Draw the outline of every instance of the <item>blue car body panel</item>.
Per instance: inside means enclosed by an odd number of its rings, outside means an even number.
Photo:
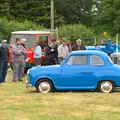
[[[99,51],[90,50],[87,50],[83,51],[79,51],[71,52],[67,58],[66,58],[61,65],[46,66],[42,67],[31,68],[28,75],[30,83],[33,86],[35,86],[38,80],[44,79],[48,79],[52,81],[54,85],[55,89],[60,90],[81,90],[92,89],[96,89],[98,85],[99,81],[108,80],[110,80],[114,82],[116,86],[120,86],[120,66],[118,65],[113,64],[110,60],[107,54],[103,52]],[[86,65],[70,65],[66,64],[66,63],[71,56],[76,56],[78,55],[87,55],[88,57],[88,64]],[[102,58],[104,62],[104,65],[100,66],[94,66],[90,64],[90,56],[91,56],[94,55],[98,56]]]

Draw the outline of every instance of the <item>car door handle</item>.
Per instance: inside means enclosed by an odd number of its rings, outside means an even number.
[[[94,72],[90,69],[88,68],[87,67],[85,71],[90,72]]]

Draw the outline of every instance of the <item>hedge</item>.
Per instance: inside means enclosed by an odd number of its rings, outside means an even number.
[[[9,20],[8,19],[4,17],[5,18],[0,18],[0,41],[3,39],[8,39],[9,40],[11,33],[11,32],[15,31],[19,31],[32,30],[41,30],[45,28],[41,25],[38,25],[34,23],[31,21],[25,20],[24,22],[20,22]]]

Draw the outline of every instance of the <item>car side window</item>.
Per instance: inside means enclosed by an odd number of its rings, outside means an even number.
[[[104,64],[104,62],[102,58],[98,56],[92,55],[90,58],[90,64],[96,66],[103,66]]]
[[[71,56],[68,61],[67,64],[70,65],[87,65],[88,63],[88,56],[82,55],[78,55],[80,56]]]

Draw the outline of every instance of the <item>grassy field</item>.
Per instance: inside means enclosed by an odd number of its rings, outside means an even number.
[[[12,76],[10,71],[7,77],[6,83],[0,84],[0,120],[119,120],[120,118],[120,92],[118,92],[111,94],[105,94],[93,92],[80,92],[76,93],[68,92],[64,93],[64,92],[44,94],[39,94],[35,92],[35,88],[30,88],[27,90],[25,86],[25,81],[23,82],[12,83],[11,80]]]

